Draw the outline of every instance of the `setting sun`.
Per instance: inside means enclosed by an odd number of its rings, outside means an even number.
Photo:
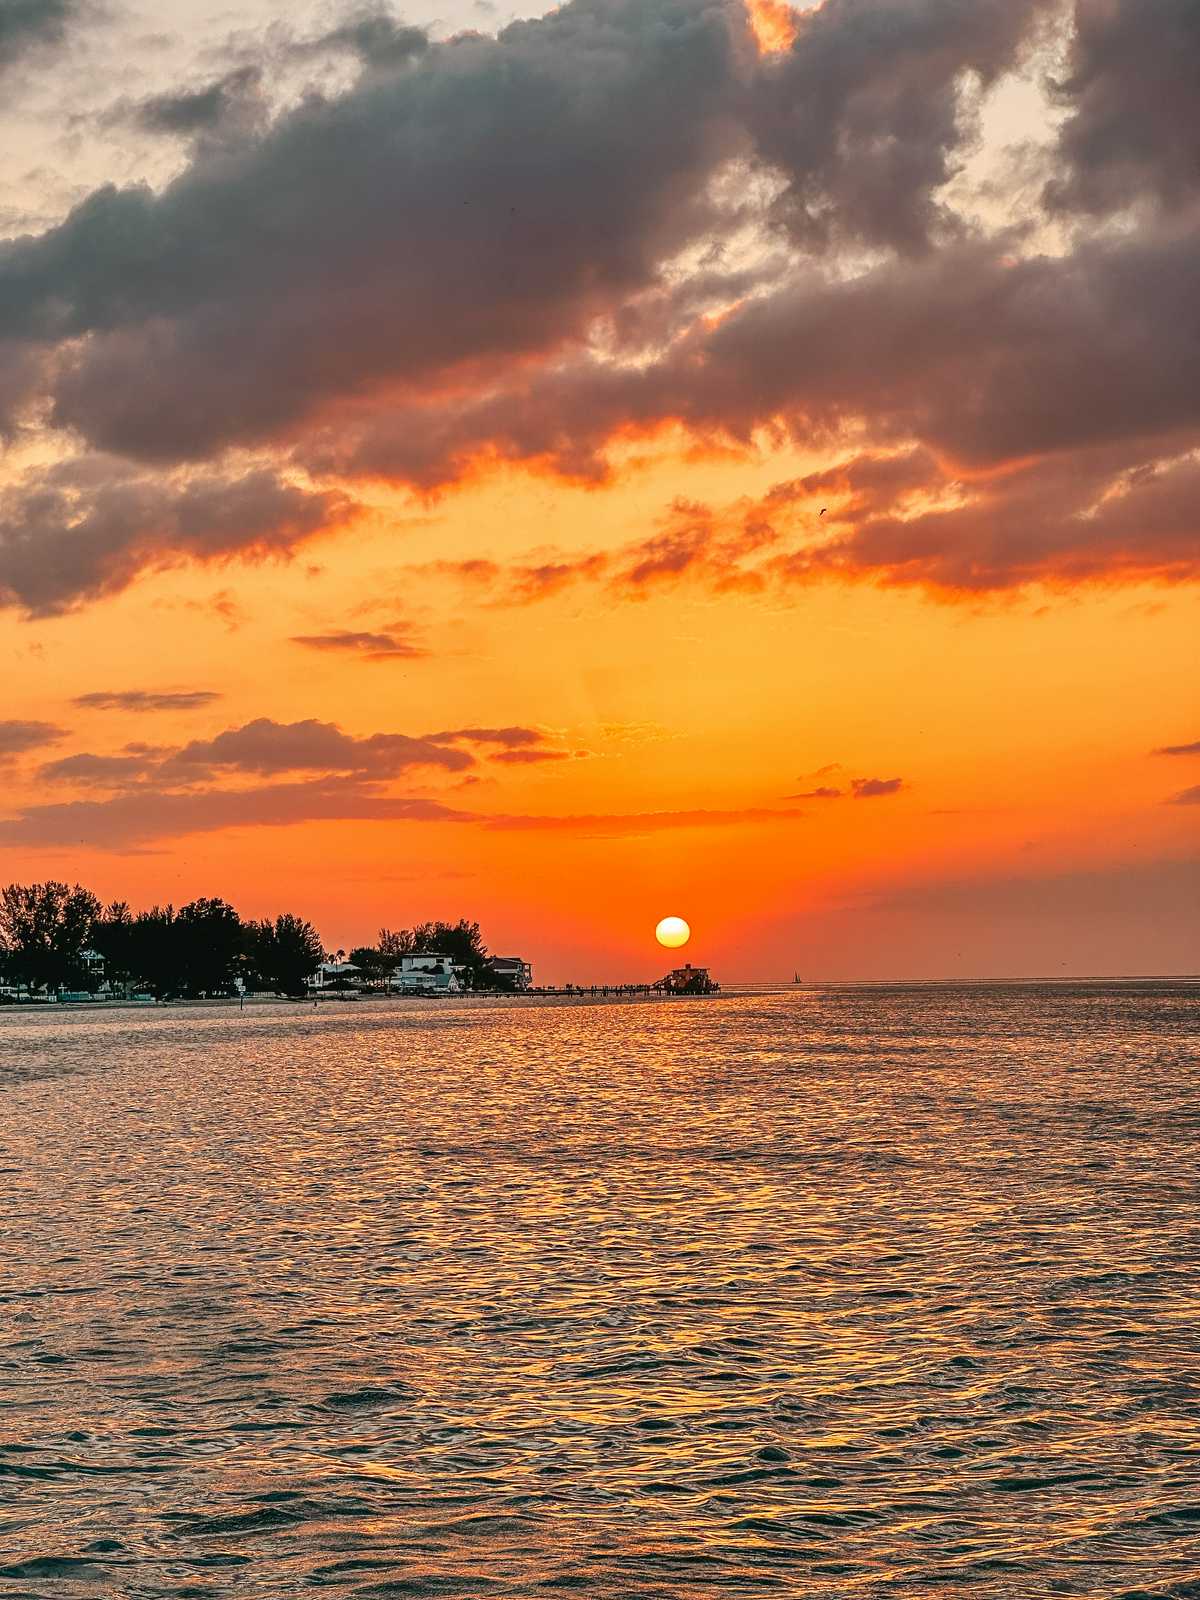
[[[691,936],[691,931],[687,921],[677,916],[669,916],[662,919],[656,927],[655,936],[660,945],[672,949],[680,948],[687,944]]]

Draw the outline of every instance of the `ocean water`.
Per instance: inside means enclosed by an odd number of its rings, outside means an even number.
[[[657,1597],[1200,1597],[1200,989],[1182,983],[841,988],[637,1004],[409,1003],[0,1014],[0,1595],[16,1597],[540,1596]]]

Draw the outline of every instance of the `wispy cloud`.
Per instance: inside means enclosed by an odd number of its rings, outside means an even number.
[[[10,719],[0,721],[0,761],[13,757],[58,741],[66,736],[66,730],[46,721]]]
[[[340,630],[324,633],[292,636],[291,642],[313,650],[359,656],[367,660],[418,659],[426,656],[428,651],[411,640],[398,637],[395,633]]]
[[[120,691],[93,691],[74,697],[72,703],[78,707],[133,712],[185,711],[203,708],[222,698],[218,692],[210,690],[152,691],[142,690],[124,690]]]

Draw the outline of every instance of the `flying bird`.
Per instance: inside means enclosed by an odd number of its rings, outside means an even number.
[[[826,514],[827,508],[823,507],[819,512],[819,516],[823,516]]]

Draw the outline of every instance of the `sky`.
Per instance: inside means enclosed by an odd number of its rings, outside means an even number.
[[[65,877],[137,907],[218,893],[251,917],[287,910],[312,917],[331,951],[426,918],[478,918],[491,949],[532,959],[539,982],[629,981],[666,970],[652,928],[667,913],[692,923],[688,955],[726,981],[1168,973],[1200,971],[1200,120],[1200,10],[1187,0],[571,0],[556,9],[423,0],[407,9],[196,0],[0,0],[0,659],[0,881]]]

